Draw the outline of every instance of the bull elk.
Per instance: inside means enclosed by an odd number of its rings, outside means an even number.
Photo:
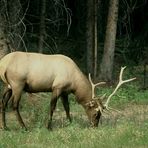
[[[88,80],[85,76],[80,70],[73,60],[63,55],[45,55],[36,53],[16,52],[12,52],[1,59],[0,64],[0,76],[2,80],[5,84],[7,86],[1,101],[2,125],[3,130],[6,128],[5,115],[5,109],[9,100],[12,100],[13,104],[13,109],[16,114],[17,119],[21,127],[27,129],[25,125],[19,112],[19,104],[21,97],[23,91],[31,93],[44,92],[52,92],[52,93],[48,118],[47,128],[51,128],[52,117],[55,109],[58,97],[61,97],[64,108],[66,112],[67,117],[71,122],[71,118],[69,113],[69,109],[68,94],[73,92],[76,97],[77,102],[81,104],[85,110],[92,125],[93,126],[98,126],[99,120],[102,113],[104,109],[109,109],[108,104],[111,97],[119,87],[122,84],[134,80],[135,78],[130,79],[122,82],[122,74],[125,67],[121,69],[120,77],[120,81],[118,86],[113,93],[107,100],[105,104],[102,103],[102,100],[96,97],[94,91],[95,87],[101,84],[104,84],[104,82],[93,84],[90,75]]]

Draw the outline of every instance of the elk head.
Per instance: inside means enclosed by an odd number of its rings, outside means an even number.
[[[109,102],[111,99],[111,98],[116,92],[122,84],[135,80],[137,78],[132,78],[127,80],[123,80],[122,78],[123,72],[126,67],[121,67],[119,78],[119,81],[114,91],[107,97],[107,101],[104,103],[103,104],[103,100],[105,97],[106,99],[105,94],[101,97],[96,97],[95,94],[95,87],[102,84],[105,84],[105,82],[101,82],[96,84],[92,84],[94,83],[92,82],[90,74],[89,75],[89,80],[91,84],[92,88],[92,99],[89,103],[85,104],[89,107],[88,116],[90,119],[92,126],[96,127],[97,125],[98,127],[99,120],[102,114],[107,110],[108,112],[108,110],[112,110],[119,111],[114,109],[110,107],[109,106]]]

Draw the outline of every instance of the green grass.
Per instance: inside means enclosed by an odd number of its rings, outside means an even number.
[[[135,83],[126,85],[120,89],[116,95],[112,99],[110,105],[115,108],[121,111],[121,113],[116,112],[112,112],[109,114],[105,114],[102,118],[102,122],[98,128],[90,128],[85,112],[81,106],[77,104],[72,96],[70,96],[70,103],[71,113],[74,121],[70,124],[65,117],[65,113],[59,99],[57,109],[53,117],[53,130],[49,131],[45,128],[45,124],[50,100],[50,94],[46,94],[42,93],[36,96],[30,97],[23,95],[20,108],[22,116],[28,128],[28,131],[21,130],[16,119],[14,115],[11,111],[7,112],[7,124],[10,130],[6,131],[0,130],[0,148],[52,148],[116,148],[147,148],[148,146],[148,94],[148,90],[144,91],[139,90],[139,89]],[[101,88],[96,92],[100,95],[106,93],[108,96],[113,89],[111,86],[110,88]]]
[[[19,130],[5,131],[1,131],[0,134],[0,147],[8,147],[14,148],[18,147],[31,148],[39,147],[62,148],[66,148],[64,147],[71,148],[75,147],[79,148],[88,147],[94,148],[98,147],[103,148],[101,147],[108,148],[117,148],[121,147],[125,148],[129,148],[133,147],[134,148],[147,147],[148,145],[147,136],[148,134],[147,125],[136,125],[133,123],[123,122],[121,125],[121,123],[114,127],[105,125],[106,126],[100,126],[100,127],[96,129],[90,128],[80,128],[77,124],[73,124],[63,128],[57,128],[52,130],[54,131],[48,131],[47,129],[43,128],[35,128],[31,129],[31,131],[26,132]]]

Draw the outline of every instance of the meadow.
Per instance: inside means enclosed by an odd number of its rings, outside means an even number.
[[[0,130],[0,148],[147,148],[148,146],[148,90],[142,90],[138,81],[132,82],[121,87],[111,101],[110,106],[120,111],[121,112],[112,111],[108,113],[104,114],[98,127],[99,128],[94,128],[90,127],[87,117],[84,110],[81,105],[76,102],[72,94],[69,99],[72,118],[73,119],[72,123],[69,123],[66,118],[64,110],[60,100],[58,101],[57,108],[54,114],[53,119],[53,129],[50,131],[45,128],[46,119],[50,100],[50,93],[41,93],[33,95],[23,94],[20,107],[20,111],[26,125],[29,131],[22,130],[19,125],[14,114],[11,109],[8,109],[6,115],[7,126],[9,127],[9,130]],[[97,89],[97,94],[100,96],[106,92],[108,96],[112,91],[114,87],[105,87]]]

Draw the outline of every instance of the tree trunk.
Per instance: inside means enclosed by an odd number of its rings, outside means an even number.
[[[115,44],[116,36],[117,24],[118,12],[118,8],[119,0],[110,0],[109,12],[108,15],[107,26],[105,40],[104,47],[104,51],[102,61],[100,67],[100,78],[106,81],[107,81],[111,82],[112,80],[113,65],[114,59]]]
[[[45,18],[46,8],[46,0],[42,0],[41,7],[41,12],[40,21],[40,25],[39,40],[39,45],[38,43],[39,52],[42,53],[43,51],[43,46],[46,32],[46,29],[45,26],[46,28],[45,21],[46,16]]]
[[[7,4],[6,1],[1,1],[0,4],[0,11],[1,9],[0,16],[0,59],[7,54],[13,50],[12,46],[11,45],[14,44],[12,45],[16,48],[19,48],[20,46],[20,44],[23,38],[23,35],[21,35],[21,27],[19,27],[23,24],[23,20],[21,16],[22,14],[22,8],[19,0],[9,0]],[[11,39],[11,42],[13,44],[9,44]]]
[[[6,55],[7,53],[8,55],[9,49],[7,45],[7,38],[5,32],[6,29],[8,29],[4,27],[6,27],[6,21],[3,16],[4,15],[0,14],[0,59]]]
[[[93,73],[93,26],[92,28],[93,24],[93,1],[91,0],[87,0],[87,12],[86,27],[86,36],[87,48],[86,46],[87,50],[87,73]]]
[[[8,21],[8,25],[9,31],[8,29],[11,38],[10,38],[12,45],[15,50],[19,50],[23,48],[24,45],[24,49],[26,47],[24,42],[23,38],[26,32],[24,31],[26,31],[26,27],[24,23],[23,22],[23,17],[24,19],[21,3],[19,0],[9,0],[8,4],[7,8],[8,6],[8,16],[7,16],[8,18],[7,23]]]
[[[98,37],[97,30],[97,19],[98,15],[97,17],[98,4],[98,0],[87,0],[87,15],[86,24],[87,22],[86,26],[87,32],[86,30],[87,51],[87,73],[91,73],[93,76],[95,78],[97,74],[97,56],[98,40],[97,35]]]
[[[98,54],[98,29],[97,28],[98,24],[97,26],[98,22],[97,24],[98,18],[98,0],[94,0],[94,80],[96,78],[97,74],[97,67],[98,63],[97,62],[98,56],[97,52]]]

